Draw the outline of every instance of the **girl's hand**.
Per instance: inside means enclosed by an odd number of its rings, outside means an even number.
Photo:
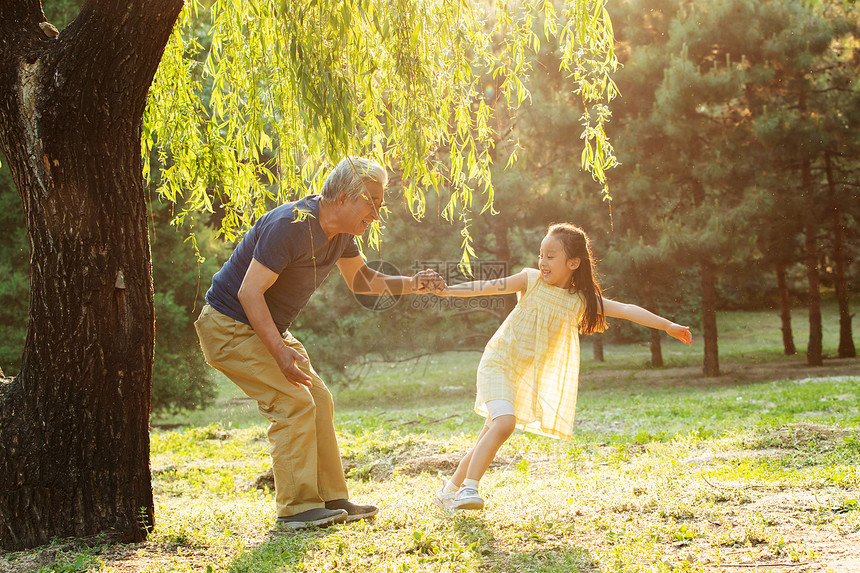
[[[689,327],[676,324],[677,323],[671,323],[669,327],[665,330],[669,335],[688,345],[692,345],[692,336]]]

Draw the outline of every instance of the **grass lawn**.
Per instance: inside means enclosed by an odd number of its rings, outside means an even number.
[[[682,572],[753,571],[857,573],[860,561],[860,360],[833,360],[810,376],[801,357],[781,357],[777,318],[764,313],[723,313],[720,317],[722,378],[701,378],[701,340],[691,348],[667,341],[664,347],[667,369],[647,369],[647,346],[607,347],[605,363],[593,363],[586,347],[575,436],[567,442],[516,432],[482,482],[487,509],[448,516],[432,504],[433,494],[474,439],[483,421],[471,411],[478,352],[447,353],[397,365],[376,364],[366,369],[360,386],[335,389],[336,421],[352,499],[381,506],[374,521],[299,533],[273,532],[274,506],[271,490],[254,482],[270,465],[264,424],[252,403],[220,377],[221,399],[211,410],[156,420],[161,424],[186,424],[182,428],[156,427],[152,433],[152,461],[157,523],[147,542],[131,546],[61,541],[35,551],[0,555],[0,571],[308,572]],[[825,331],[825,351],[834,354],[835,332]],[[800,327],[794,332],[799,346],[805,335]]]

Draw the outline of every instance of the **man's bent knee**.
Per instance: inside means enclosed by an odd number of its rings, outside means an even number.
[[[258,408],[260,412],[264,417],[273,422],[290,423],[304,419],[313,419],[316,414],[316,403],[306,391],[303,397],[301,394],[295,395],[281,395],[272,402],[268,403],[258,402]]]

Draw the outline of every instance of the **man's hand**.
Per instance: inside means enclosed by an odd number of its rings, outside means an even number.
[[[303,363],[308,363],[307,359],[291,347],[284,345],[281,350],[275,358],[280,369],[289,382],[300,388],[304,386],[310,389],[313,386],[311,377],[296,366],[296,362]]]
[[[305,386],[311,389],[312,385],[311,378],[296,366],[296,362],[306,363],[307,359],[292,348],[286,346],[280,332],[274,322],[264,297],[266,290],[271,287],[278,278],[278,274],[270,270],[255,259],[252,259],[237,295],[251,326],[275,361],[287,380],[298,387]]]
[[[445,280],[439,273],[431,269],[426,269],[419,272],[412,277],[412,291],[415,293],[425,293],[430,292],[438,294],[444,291],[447,287]]]

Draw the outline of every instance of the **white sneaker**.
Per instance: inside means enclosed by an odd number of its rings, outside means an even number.
[[[485,503],[483,499],[475,488],[463,487],[454,496],[451,503],[454,509],[465,510],[483,510]]]
[[[445,511],[452,512],[456,509],[453,505],[453,501],[458,492],[445,492],[444,489],[445,484],[444,483],[435,496],[433,501],[439,508]]]

